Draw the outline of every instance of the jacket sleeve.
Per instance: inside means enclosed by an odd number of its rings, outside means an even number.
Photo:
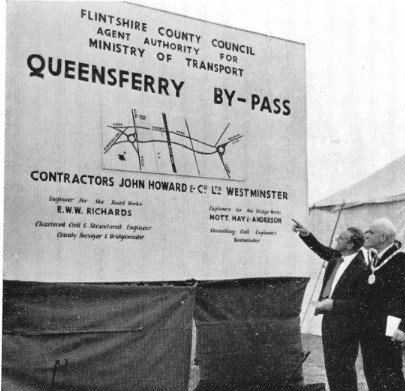
[[[330,261],[334,259],[339,258],[341,257],[341,253],[338,251],[330,247],[324,245],[319,242],[311,232],[309,235],[304,236],[300,234],[299,236],[306,245],[321,258],[326,261]]]

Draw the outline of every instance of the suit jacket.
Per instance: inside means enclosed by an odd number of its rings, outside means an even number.
[[[379,269],[375,271],[376,280],[374,284],[368,286],[367,301],[367,308],[365,320],[365,327],[368,332],[376,336],[381,336],[385,335],[386,322],[388,315],[395,316],[403,320],[399,328],[405,330],[404,318],[405,312],[405,253],[399,252],[384,265]],[[383,254],[383,255],[377,266],[382,263],[399,249],[394,245]]]
[[[345,324],[353,321],[353,317],[357,318],[363,316],[364,304],[365,296],[367,288],[368,267],[364,259],[363,252],[359,251],[338,281],[332,294],[331,298],[333,301],[333,309],[324,313],[329,317],[335,317],[337,322],[338,318]],[[339,251],[323,245],[311,234],[307,236],[300,236],[304,243],[320,257],[328,262],[325,272],[320,297],[322,300],[322,293],[327,282],[335,266],[337,261],[341,259],[342,255]],[[323,312],[315,311],[316,315]]]

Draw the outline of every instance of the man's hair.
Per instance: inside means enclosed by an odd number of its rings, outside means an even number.
[[[396,233],[396,229],[392,221],[387,218],[381,218],[374,220],[372,223],[373,226],[377,226],[379,228],[380,232],[384,234],[388,239],[388,240],[393,242],[395,239]]]
[[[353,250],[358,251],[364,244],[364,237],[363,232],[359,229],[355,227],[349,227],[347,230],[350,232],[351,236],[349,242],[353,244]]]

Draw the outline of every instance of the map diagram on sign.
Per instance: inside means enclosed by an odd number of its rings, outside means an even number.
[[[125,122],[111,121],[103,129],[103,168],[128,171],[166,174],[235,180],[244,180],[244,155],[241,141],[243,140],[244,135],[236,131],[231,123],[225,122],[219,125],[217,119],[214,125],[207,119],[180,116],[169,113],[155,112],[140,112],[136,109],[132,109]]]

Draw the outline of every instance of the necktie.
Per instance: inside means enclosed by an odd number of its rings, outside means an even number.
[[[331,291],[334,279],[336,275],[337,271],[339,267],[342,263],[343,262],[343,258],[341,258],[337,260],[335,266],[330,275],[324,287],[322,294],[322,299],[325,299],[330,297]]]
[[[369,250],[368,255],[369,261],[369,265],[372,266],[377,266],[375,265],[379,262],[378,253],[373,249],[371,250]]]

